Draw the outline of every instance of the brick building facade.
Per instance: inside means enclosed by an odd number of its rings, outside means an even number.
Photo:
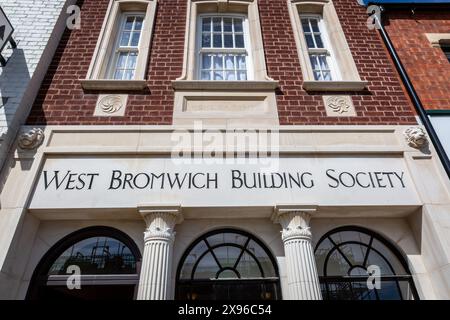
[[[318,300],[437,299],[450,299],[448,229],[450,206],[450,183],[432,145],[417,122],[412,105],[378,33],[368,27],[366,9],[355,0],[79,0],[81,29],[65,30],[22,132],[10,153],[9,169],[2,174],[0,225],[0,297],[8,299],[107,298],[151,300],[260,299]],[[80,274],[81,290],[70,290],[65,283],[72,272]],[[382,287],[372,289],[366,278],[376,271]]]

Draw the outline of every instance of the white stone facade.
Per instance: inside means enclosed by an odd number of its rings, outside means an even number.
[[[193,242],[207,232],[224,228],[232,228],[250,233],[264,243],[275,259],[278,266],[282,299],[321,299],[312,251],[324,234],[340,226],[360,226],[380,234],[401,252],[409,268],[420,299],[450,299],[449,270],[450,255],[449,238],[450,185],[434,151],[428,153],[409,146],[404,136],[405,126],[389,126],[312,127],[304,126],[279,127],[280,158],[295,158],[300,164],[305,158],[320,159],[327,158],[331,167],[337,167],[340,158],[347,161],[339,168],[351,170],[365,165],[375,169],[367,159],[374,159],[389,170],[398,160],[402,165],[406,194],[393,199],[383,189],[366,190],[374,197],[365,198],[352,191],[337,193],[320,186],[323,192],[313,193],[303,190],[302,196],[286,197],[281,204],[279,196],[265,196],[258,206],[258,196],[247,191],[234,193],[221,184],[217,191],[221,197],[205,196],[198,190],[152,193],[148,190],[146,201],[132,195],[140,190],[125,190],[106,197],[98,187],[104,185],[102,180],[95,180],[91,190],[67,191],[56,196],[64,198],[64,203],[55,202],[51,194],[39,189],[44,170],[55,169],[53,159],[62,159],[59,164],[63,170],[64,163],[78,165],[80,170],[97,170],[77,161],[80,157],[87,159],[103,159],[106,168],[117,163],[117,158],[127,158],[129,171],[139,167],[139,163],[163,155],[169,158],[175,142],[171,138],[176,127],[50,127],[44,129],[45,140],[34,150],[17,149],[13,155],[10,173],[0,196],[2,207],[0,213],[0,297],[6,299],[25,299],[34,272],[45,254],[61,239],[71,233],[90,226],[109,226],[126,233],[138,247],[142,257],[137,299],[173,299],[175,295],[177,269],[184,253]],[[96,194],[98,201],[93,201],[89,192]],[[189,165],[179,167],[189,171]],[[40,205],[33,202],[37,197]],[[83,197],[72,196],[78,193]]]
[[[12,50],[8,44],[1,55],[8,61],[6,67],[0,69],[0,167],[3,163],[6,153],[20,126],[25,121],[58,44],[64,28],[67,15],[64,10],[71,1],[61,0],[2,0],[0,5],[15,29],[13,37],[17,44],[17,48]]]

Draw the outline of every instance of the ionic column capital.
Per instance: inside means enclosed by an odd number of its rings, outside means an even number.
[[[312,215],[314,215],[317,211],[317,206],[293,205],[277,205],[272,216],[272,220],[276,223],[280,223],[282,227],[282,239],[284,242],[295,239],[304,239],[310,241],[312,237],[309,224]]]
[[[146,229],[144,233],[144,241],[146,242],[154,240],[173,241],[175,236],[174,229],[175,225],[182,222],[183,218],[180,205],[139,205],[138,210],[146,224]]]

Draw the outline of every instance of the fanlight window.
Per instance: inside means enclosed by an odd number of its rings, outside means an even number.
[[[91,274],[136,274],[136,261],[135,257],[129,248],[122,242],[113,238],[101,236],[97,237],[88,238],[74,244],[64,251],[54,262],[49,271],[48,275],[66,275],[69,266],[74,265],[79,266],[83,275]]]
[[[275,267],[273,262],[265,248],[248,235],[231,231],[222,233],[213,234],[203,238],[198,241],[187,255],[182,266],[179,279],[194,280],[252,279],[277,278]]]
[[[404,300],[417,299],[417,294],[410,274],[407,269],[407,265],[399,252],[389,242],[375,234],[361,228],[340,228],[325,235],[320,241],[315,251],[316,261],[324,299],[365,300]]]

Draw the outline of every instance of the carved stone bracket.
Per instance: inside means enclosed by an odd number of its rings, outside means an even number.
[[[40,146],[43,142],[45,135],[44,136],[44,131],[40,128],[34,128],[30,130],[23,133],[19,135],[18,141],[18,145],[20,149],[27,150],[31,150],[35,149]]]
[[[412,148],[420,149],[426,146],[428,143],[427,135],[424,129],[420,127],[411,127],[404,131],[405,138],[409,146],[414,147]]]

